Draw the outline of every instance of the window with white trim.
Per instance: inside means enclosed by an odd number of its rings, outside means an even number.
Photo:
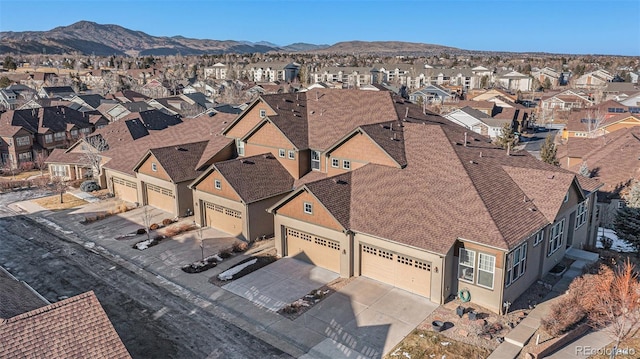
[[[577,213],[576,216],[575,229],[577,229],[585,223],[586,223],[588,211],[588,198],[585,199],[585,200],[578,205]]]
[[[244,156],[245,154],[245,143],[239,139],[236,140],[237,152],[239,156]]]
[[[312,170],[320,170],[320,151],[311,150],[311,166]]]
[[[20,153],[18,154],[18,158],[19,162],[27,162],[32,160],[32,156],[31,152],[23,152],[25,153]]]
[[[623,209],[625,206],[625,202],[623,201],[618,201],[617,204],[617,209]]]
[[[259,116],[262,118],[266,117],[266,110],[262,109],[259,112]]]
[[[27,136],[16,137],[16,146],[25,146],[30,145],[30,138],[31,137]]]
[[[70,132],[72,137],[74,138],[78,136],[78,132],[79,133],[77,129],[72,129]]]
[[[221,190],[221,181],[216,179],[215,181],[214,179],[214,185],[215,189]]]
[[[279,149],[279,157],[283,158],[285,157],[286,153],[285,149]]]
[[[157,172],[157,164],[153,162],[151,164],[151,170],[155,172]]]
[[[304,202],[304,213],[311,214],[313,214],[313,208],[312,203],[308,202]]]
[[[295,152],[293,150],[289,150],[288,153],[288,158],[293,160],[294,158],[295,160]]]
[[[480,286],[485,287],[489,289],[493,289],[494,283],[495,260],[495,256],[483,253],[479,253],[478,262],[478,269],[477,284]]]
[[[50,165],[52,175],[56,177],[67,177],[67,166],[63,165]]]
[[[80,133],[85,134],[87,134],[91,133],[91,128],[89,127],[85,127],[87,128],[82,128],[80,129]],[[104,127],[103,125],[102,127]]]
[[[527,242],[520,246],[507,255],[507,261],[505,281],[505,286],[508,286],[519,278],[526,272]]]
[[[563,241],[563,237],[565,220],[564,217],[562,220],[553,225],[550,232],[548,250],[547,256],[549,256],[559,249],[561,246]]]
[[[49,143],[53,142],[53,134],[45,134],[44,139],[45,137],[45,143]]]
[[[568,202],[570,194],[568,193],[570,192],[567,192],[564,198],[564,203]]]
[[[66,137],[66,133],[64,132],[58,132],[54,133],[54,140],[57,141],[64,140]]]
[[[337,168],[339,168],[339,161],[340,163],[339,159],[333,158],[332,159],[332,167]]]
[[[343,167],[343,169],[349,170],[351,169],[350,162],[349,160],[344,160],[342,161]]]
[[[537,233],[536,234],[535,236],[533,245],[535,246],[542,242],[544,239],[544,228]]]
[[[460,248],[459,253],[459,259],[458,278],[461,280],[473,283],[474,279],[475,251]]]

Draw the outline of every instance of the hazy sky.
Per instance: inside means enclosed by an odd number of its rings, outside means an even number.
[[[84,20],[105,24],[115,24],[157,36],[180,36],[224,40],[267,41],[280,45],[300,42],[333,44],[340,41],[359,40],[391,40],[430,43],[474,50],[517,51],[540,51],[558,53],[591,54],[640,55],[640,0],[585,0],[550,0],[546,1],[522,0],[488,1],[452,0],[430,1],[356,0],[330,1],[308,0],[231,0],[227,1],[209,0],[70,0],[64,1],[0,0],[0,31],[46,30]]]

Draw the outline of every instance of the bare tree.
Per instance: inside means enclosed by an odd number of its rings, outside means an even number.
[[[34,162],[40,171],[41,176],[44,176],[44,171],[46,167],[46,160],[48,156],[47,155],[45,151],[40,151],[36,154]]]
[[[587,138],[593,138],[601,135],[600,131],[605,120],[605,115],[599,110],[588,110],[587,113],[587,118],[581,119],[587,133]]]
[[[149,212],[149,206],[144,206],[143,211],[141,215],[141,218],[145,227],[146,232],[147,236],[147,240],[150,240],[150,231],[152,215],[150,210]]]
[[[59,176],[54,176],[51,178],[51,182],[53,185],[54,190],[60,195],[60,203],[64,203],[63,196],[69,186],[67,181],[65,177]]]
[[[106,141],[103,137],[98,135],[93,135],[95,136],[86,137],[83,142],[81,146],[83,151],[82,159],[84,163],[88,165],[90,168],[91,179],[95,179],[99,176],[101,168],[102,157],[101,152],[102,152],[108,149],[108,145]]]

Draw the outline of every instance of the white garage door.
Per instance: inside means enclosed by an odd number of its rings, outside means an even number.
[[[431,263],[387,250],[378,247],[362,244],[360,256],[361,260],[361,275],[392,285],[397,287],[429,298],[430,296]]]
[[[174,214],[175,208],[175,198],[174,194],[172,190],[161,187],[151,184],[146,184],[147,204],[157,208],[161,209],[170,213]]]
[[[204,202],[205,210],[205,222],[207,226],[216,228],[235,236],[242,234],[242,213],[238,211],[208,202]]]
[[[316,236],[290,228],[286,228],[287,255],[291,257],[295,257],[309,262],[317,266],[336,272],[340,272],[340,243],[332,240]]]
[[[115,196],[123,200],[134,203],[138,202],[137,191],[137,183],[130,181],[117,177],[112,177],[113,188]]]

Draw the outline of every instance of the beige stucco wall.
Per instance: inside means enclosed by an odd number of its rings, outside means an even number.
[[[485,246],[475,243],[467,242],[463,242],[455,246],[454,256],[455,266],[454,270],[456,274],[454,278],[457,283],[458,290],[467,289],[471,296],[471,302],[476,303],[496,313],[500,312],[502,305],[502,301],[504,284],[504,270],[505,256],[504,252],[498,249]],[[477,285],[479,252],[495,256],[495,263],[493,283],[493,288],[491,289]],[[469,282],[458,278],[459,251],[458,248],[463,248],[475,251],[474,278],[474,283]]]
[[[542,276],[541,268],[539,265],[543,260],[546,255],[546,248],[545,244],[548,237],[548,226],[544,230],[544,240],[538,244],[534,246],[535,235],[526,240],[527,246],[526,263],[525,261],[526,268],[525,273],[508,286],[504,288],[503,301],[507,301],[512,303],[526,290]],[[507,254],[505,254],[505,266],[506,262]],[[506,276],[506,267],[504,272]]]
[[[281,200],[286,194],[283,194],[251,203],[247,205],[247,216],[242,219],[248,223],[248,231],[245,237],[250,240],[254,240],[262,236],[270,237],[274,232],[274,218],[273,214],[267,212],[266,210]]]
[[[443,282],[442,277],[444,265],[444,258],[443,256],[420,249],[366,234],[360,233],[355,233],[353,243],[353,256],[354,276],[361,276],[360,257],[360,249],[362,244],[367,244],[402,254],[421,260],[427,261],[431,263],[431,271],[425,272],[431,274],[431,289],[430,300],[435,303],[441,304],[445,301],[442,295],[442,286]]]

